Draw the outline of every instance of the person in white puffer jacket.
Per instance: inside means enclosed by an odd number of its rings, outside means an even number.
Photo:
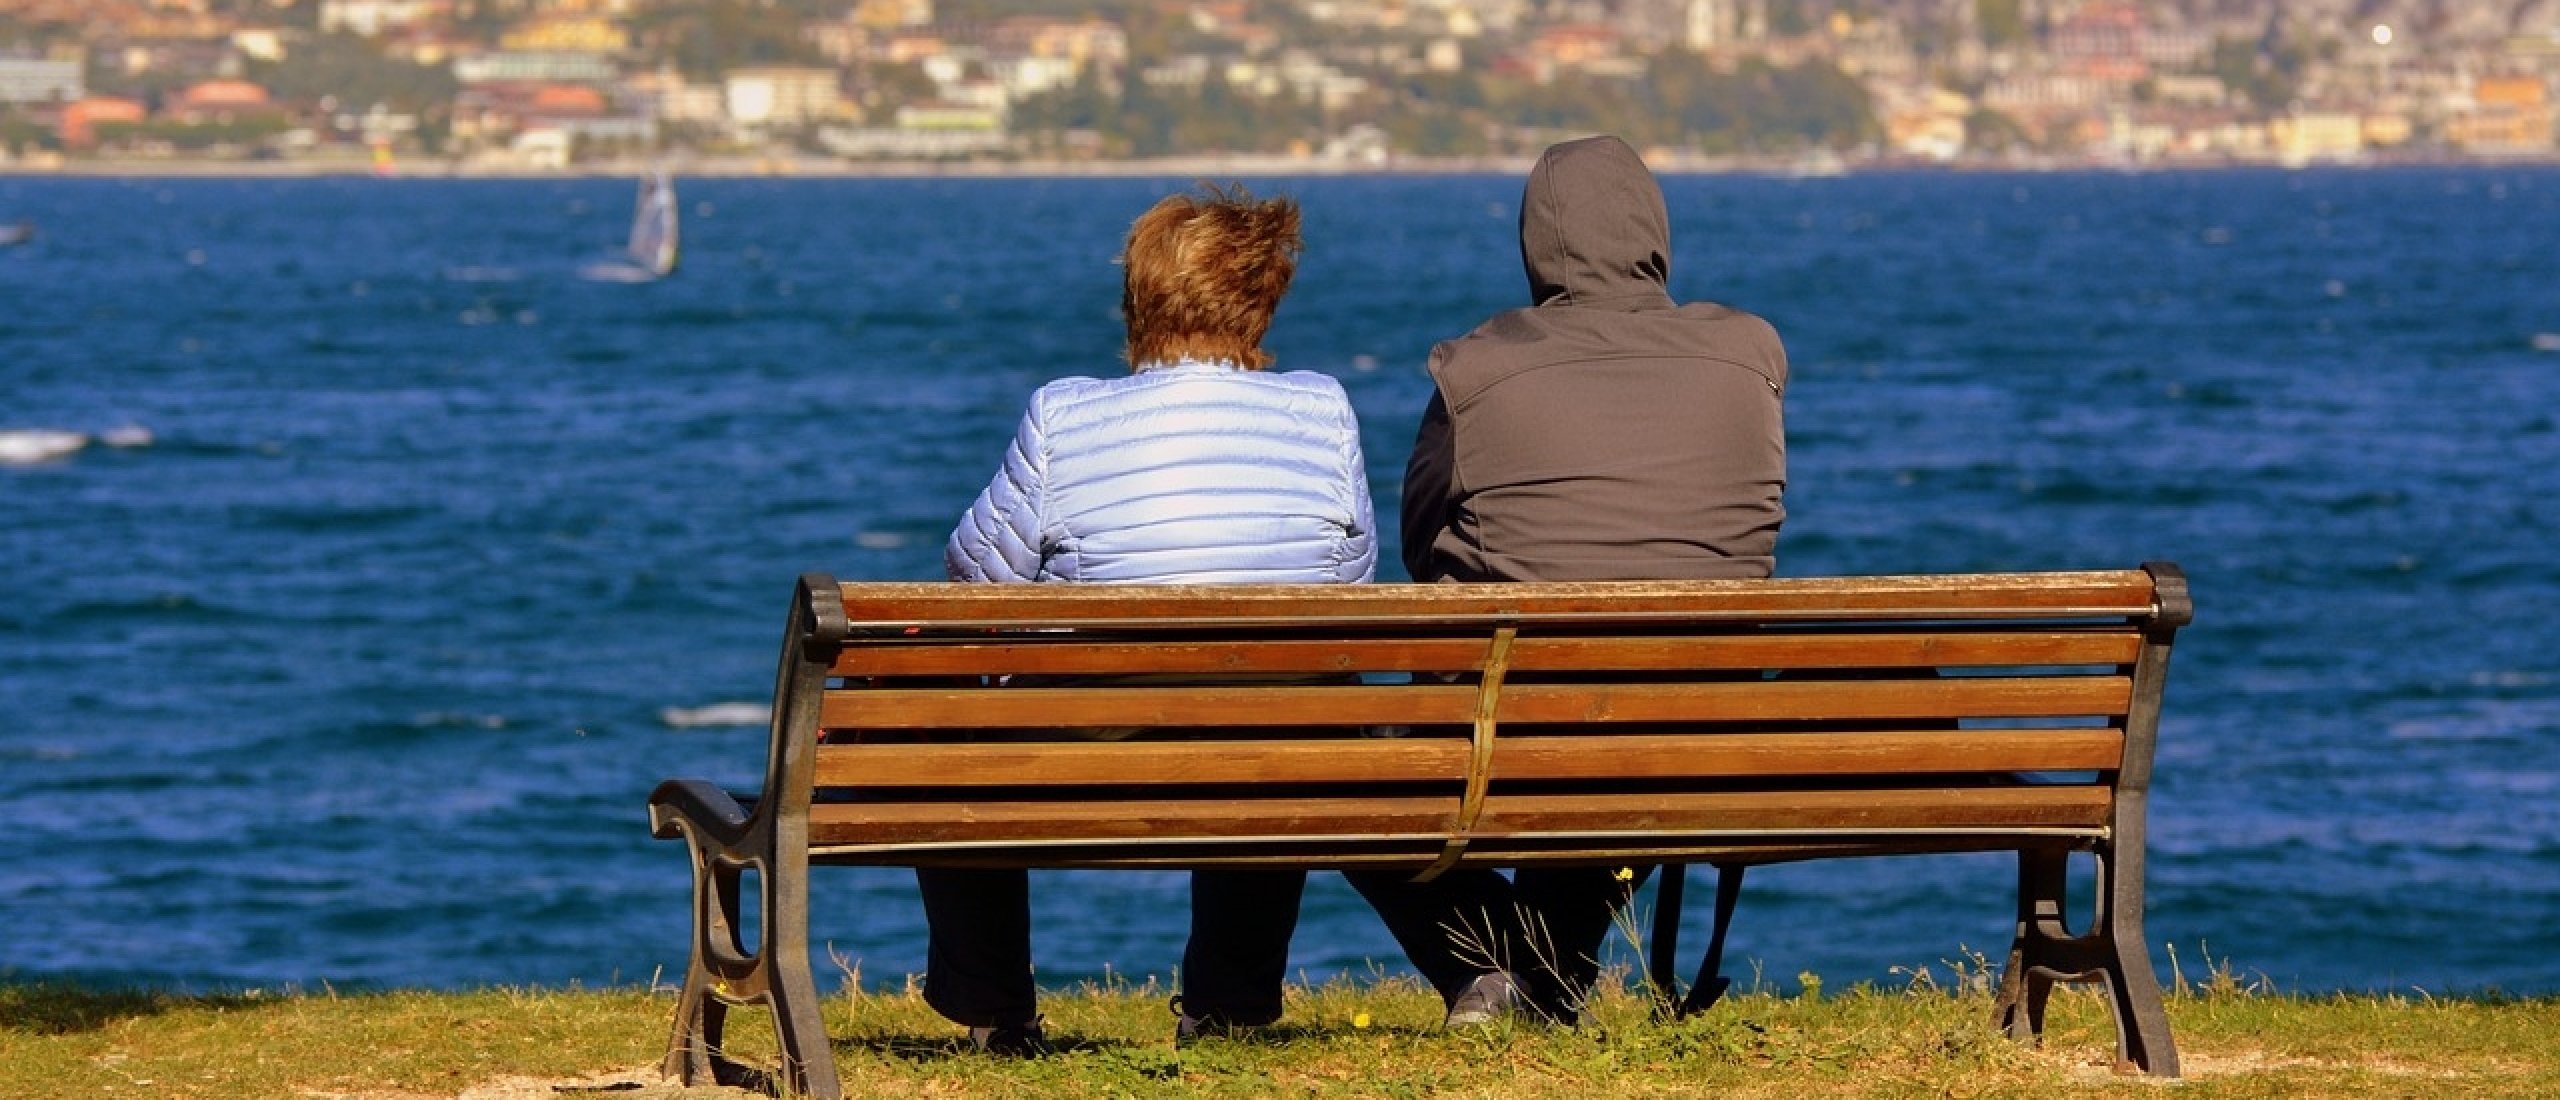
[[[1180,583],[1358,583],[1373,579],[1376,554],[1372,503],[1354,413],[1339,382],[1314,372],[1269,373],[1261,340],[1294,272],[1300,216],[1295,204],[1213,189],[1164,199],[1134,222],[1126,247],[1123,303],[1132,373],[1121,378],[1063,378],[1038,390],[995,477],[964,516],[947,545],[946,566],[953,580],[997,582]],[[1045,1053],[1031,968],[1027,873],[1017,870],[923,868],[917,871],[929,927],[925,1000],[993,1054]],[[1305,872],[1204,870],[1193,872],[1191,936],[1182,961],[1177,1038],[1263,1026],[1277,1020]]]

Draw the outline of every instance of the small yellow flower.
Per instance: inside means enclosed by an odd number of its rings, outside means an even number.
[[[1356,1029],[1365,1029],[1371,1026],[1372,1019],[1370,1014],[1366,1012],[1357,1012],[1352,1017],[1352,1026]]]
[[[1620,882],[1630,882],[1636,877],[1632,868],[1623,867],[1614,871],[1614,878]]]

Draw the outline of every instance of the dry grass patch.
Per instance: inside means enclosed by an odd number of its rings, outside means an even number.
[[[1612,988],[1593,1003],[1590,1024],[1573,1032],[1510,1023],[1455,1033],[1439,1031],[1437,999],[1407,981],[1293,989],[1286,1026],[1264,1039],[1174,1047],[1162,989],[1125,985],[1055,994],[1047,1000],[1050,1029],[1069,1049],[1058,1057],[1024,1064],[979,1056],[911,992],[831,997],[825,1014],[849,1095],[920,1100],[924,1098],[1080,1095],[1211,1097],[1480,1097],[1509,1100],[1566,1095],[1751,1098],[2149,1096],[2207,1097],[2560,1095],[2560,1002],[2501,998],[2287,997],[2230,988],[2173,996],[2169,1006],[2188,1076],[2171,1083],[2115,1073],[2113,1033],[2101,1001],[2082,991],[2057,995],[2043,1048],[2022,1048],[1991,1031],[1987,994],[1927,987],[1789,996],[1763,991],[1734,997],[1703,1019],[1657,1023],[1642,997]],[[673,1007],[670,995],[635,990],[189,996],[81,991],[55,986],[0,986],[0,1097],[343,1098],[350,1100],[645,1100],[751,1096],[735,1089],[675,1089],[653,1072]],[[732,1056],[770,1066],[774,1047],[761,1011],[734,1014]]]

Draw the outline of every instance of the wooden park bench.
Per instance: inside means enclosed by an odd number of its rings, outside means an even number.
[[[2178,1064],[2141,927],[2146,790],[2171,642],[2192,608],[2175,566],[2122,571],[1661,583],[1169,587],[799,582],[783,644],[763,787],[743,798],[696,779],[662,783],[649,800],[654,835],[688,840],[694,867],[694,941],[665,1070],[691,1083],[713,1077],[727,1007],[761,1001],[774,1015],[788,1087],[826,1098],[839,1089],[807,954],[807,869],[813,864],[1054,868],[1306,867],[1404,869],[1422,877],[1466,865],[1710,863],[1721,869],[1715,955],[1741,867],[1814,858],[1985,851],[2018,853],[2018,922],[1997,998],[1998,1024],[2020,1040],[2037,1037],[2054,981],[2102,981],[2110,992],[2122,1061],[2170,1077]],[[2065,868],[2073,852],[2094,854],[2097,911],[2079,932],[2065,919]],[[1683,872],[1666,870],[1650,971],[1656,990],[1672,990],[1669,950]],[[755,937],[742,940],[742,873],[752,870]],[[1714,994],[1713,958],[1688,1003]]]

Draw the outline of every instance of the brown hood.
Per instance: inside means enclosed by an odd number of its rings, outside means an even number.
[[[1672,307],[1667,288],[1670,237],[1667,210],[1658,185],[1635,151],[1619,138],[1604,135],[1551,146],[1535,165],[1525,187],[1519,223],[1522,257],[1534,304],[1635,311]]]
[[[1758,316],[1707,301],[1676,306],[1667,293],[1669,235],[1664,196],[1632,149],[1615,138],[1592,138],[1552,147],[1529,178],[1522,204],[1520,240],[1535,306],[1507,311],[1435,349],[1428,365],[1437,387],[1408,463],[1402,521],[1406,567],[1416,580],[1525,581],[1763,577],[1770,574],[1784,510],[1786,358],[1775,329]]]

